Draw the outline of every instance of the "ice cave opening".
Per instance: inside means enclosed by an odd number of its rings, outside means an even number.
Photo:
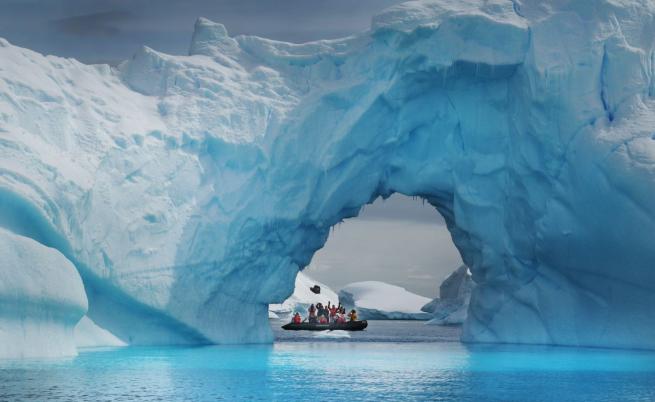
[[[420,320],[437,325],[460,325],[465,321],[471,294],[474,286],[470,272],[462,262],[461,256],[454,244],[444,218],[435,207],[422,198],[394,193],[386,197],[381,196],[362,207],[356,217],[347,218],[331,227],[324,245],[314,253],[310,263],[296,276],[293,294],[282,303],[269,304],[269,315],[272,325],[277,325],[277,319],[290,320],[295,311],[306,317],[310,304],[342,304],[347,310],[356,309],[361,320]]]
[[[348,309],[356,308],[361,319],[394,319],[431,320],[437,312],[438,323],[461,324],[465,317],[472,282],[466,268],[463,272],[457,268],[462,266],[461,256],[453,243],[444,219],[436,209],[419,197],[409,197],[396,193],[387,198],[379,197],[373,202],[364,206],[357,217],[350,218],[333,226],[325,245],[315,253],[310,264],[298,276],[294,293],[284,305],[272,305],[271,316],[286,315],[294,308],[304,314],[309,303],[336,303],[335,297]],[[314,295],[306,290],[317,283],[322,289],[321,295]],[[449,277],[444,291],[446,299],[440,300],[440,284]],[[456,309],[459,315],[456,322],[452,321]]]

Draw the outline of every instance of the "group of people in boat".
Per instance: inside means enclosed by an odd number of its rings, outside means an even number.
[[[308,311],[307,321],[311,324],[327,324],[332,323],[343,324],[347,323],[347,319],[351,321],[357,321],[357,313],[355,309],[352,309],[347,315],[345,307],[342,306],[340,302],[338,306],[328,301],[327,307],[321,303],[311,304]],[[296,312],[291,321],[296,324],[300,324],[304,321],[299,312]]]

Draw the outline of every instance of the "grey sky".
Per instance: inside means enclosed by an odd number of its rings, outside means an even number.
[[[187,54],[194,22],[200,16],[223,23],[231,34],[251,34],[285,41],[300,42],[346,36],[369,28],[371,16],[386,7],[401,2],[397,0],[197,0],[182,1],[162,0],[110,0],[98,1],[76,0],[0,0],[0,36],[15,44],[44,53],[76,58],[86,63],[101,62],[115,63],[128,58],[142,45],[147,45],[157,50],[173,54]]]
[[[75,58],[86,63],[108,62],[114,64],[130,57],[143,45],[171,54],[187,54],[195,20],[201,16],[224,24],[231,35],[248,34],[295,42],[342,37],[368,29],[372,15],[402,0],[195,0],[183,1],[161,0],[108,0],[100,1],[76,0],[0,0],[0,36],[17,45],[43,53]],[[336,289],[352,281],[377,279],[400,285],[429,297],[434,296],[439,282],[461,262],[440,216],[432,207],[406,197],[395,196],[366,207],[360,217],[350,220],[336,228],[325,247],[316,255],[307,272]]]

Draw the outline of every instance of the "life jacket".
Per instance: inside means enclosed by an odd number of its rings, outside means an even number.
[[[293,323],[298,324],[302,323],[300,322],[302,321],[300,316],[298,315],[294,315],[293,319]]]
[[[357,314],[352,312],[349,315],[350,320],[353,321],[357,321]]]
[[[324,317],[326,316],[320,316],[319,321],[320,324],[324,324],[328,323],[328,320]]]
[[[335,316],[337,312],[337,308],[334,306],[333,305],[330,309],[330,316],[333,317]]]

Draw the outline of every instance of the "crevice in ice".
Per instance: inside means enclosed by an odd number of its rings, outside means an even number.
[[[511,0],[512,2],[512,6],[515,13],[519,16],[525,18],[525,17],[521,12],[521,6],[518,0]]]
[[[606,80],[607,68],[608,59],[607,54],[606,44],[604,42],[603,47],[603,52],[601,64],[600,75],[600,94],[601,102],[608,118],[609,122],[613,122],[614,118],[613,112],[607,98],[607,88],[605,80]]]

